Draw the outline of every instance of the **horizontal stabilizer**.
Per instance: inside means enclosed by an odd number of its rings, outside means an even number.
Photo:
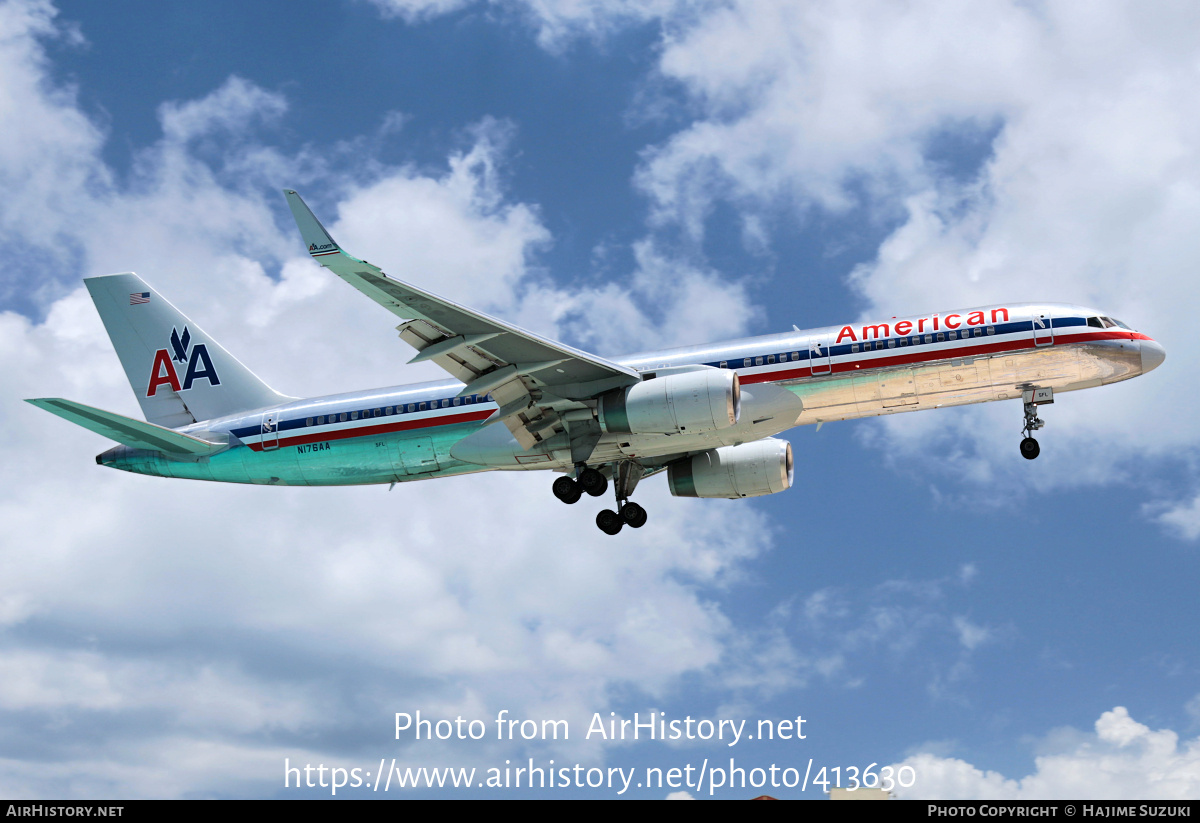
[[[211,442],[164,427],[60,398],[27,399],[31,404],[129,447],[164,452],[169,454],[198,456],[214,454],[227,448],[227,444]]]

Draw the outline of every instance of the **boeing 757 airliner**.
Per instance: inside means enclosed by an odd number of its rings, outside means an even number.
[[[753,497],[787,490],[794,480],[791,444],[774,436],[800,425],[1007,399],[1024,403],[1022,456],[1037,458],[1038,407],[1053,402],[1054,394],[1117,382],[1151,371],[1165,359],[1163,346],[1099,310],[1064,304],[1006,304],[771,335],[609,359],[556,342],[389,277],[374,265],[349,255],[337,244],[294,190],[284,193],[312,258],[400,318],[399,335],[418,352],[409,362],[432,361],[450,373],[448,380],[306,399],[276,393],[135,274],[114,274],[85,281],[146,417],[142,421],[55,397],[29,402],[120,443],[96,457],[100,465],[155,476],[276,485],[337,485],[394,483],[482,471],[548,469],[560,473],[551,490],[565,504],[615,489],[616,507],[599,512],[596,525],[608,535],[646,523],[646,510],[629,499],[641,479],[665,470],[672,495],[711,498]]]

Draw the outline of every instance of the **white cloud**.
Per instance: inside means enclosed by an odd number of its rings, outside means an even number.
[[[958,634],[960,643],[968,650],[972,650],[992,639],[993,633],[986,627],[977,625],[960,615],[953,618],[953,624]]]
[[[287,109],[287,102],[281,95],[268,92],[238,76],[231,76],[221,88],[198,100],[182,102],[168,102],[160,105],[159,116],[165,138],[169,141],[183,142],[210,134],[217,130],[239,132],[256,118],[272,120],[281,116]]]
[[[1200,442],[1200,422],[1176,411],[1191,406],[1197,348],[1191,308],[1200,296],[1193,273],[1200,264],[1192,229],[1200,218],[1200,156],[1193,150],[1200,127],[1200,105],[1195,98],[1197,9],[1187,5],[1143,6],[1116,0],[1081,8],[1070,2],[1030,4],[995,0],[949,8],[933,2],[834,6],[737,1],[689,18],[672,18],[659,69],[702,115],[648,154],[638,179],[654,204],[658,220],[683,226],[698,236],[717,200],[731,202],[752,219],[764,213],[804,216],[813,206],[834,213],[859,205],[871,217],[899,222],[874,259],[851,273],[850,283],[866,301],[865,314],[890,316],[944,307],[1030,300],[1073,302],[1101,308],[1156,337],[1169,351],[1164,368],[1130,383],[1063,398],[1044,414],[1043,452],[1035,473],[1018,457],[1013,430],[1021,414],[1011,403],[933,415],[896,415],[863,430],[899,461],[938,448],[980,482],[1004,489],[1121,481],[1144,460],[1192,454]],[[1161,519],[1191,537],[1186,506]],[[981,164],[961,167],[974,152]]]
[[[936,698],[960,699],[961,683],[973,676],[972,662],[982,649],[1010,633],[1012,629],[984,624],[957,613],[957,602],[979,573],[971,563],[952,576],[922,580],[890,579],[866,588],[832,587],[817,590],[794,603],[782,606],[771,616],[774,623],[787,630],[791,655],[790,666],[796,677],[818,676],[853,688],[864,684],[863,668],[883,657],[912,671],[912,663],[920,659],[921,676],[929,677],[925,688]],[[930,655],[928,650],[941,646],[943,653]]]
[[[677,0],[491,0],[487,4],[475,0],[371,0],[385,16],[400,17],[410,24],[469,8],[507,10],[525,18],[538,32],[539,44],[550,50],[560,50],[577,38],[600,40],[625,26],[641,24],[668,16],[677,9],[698,5]],[[699,6],[710,5],[706,1]]]
[[[1059,739],[1057,750],[1035,757],[1036,771],[1021,779],[1009,779],[994,771],[981,770],[962,760],[925,753],[911,756],[892,768],[910,767],[917,777],[912,788],[896,788],[896,795],[903,799],[968,799],[1023,800],[1046,799],[1132,799],[1189,800],[1200,794],[1200,738],[1181,741],[1177,733],[1168,729],[1154,730],[1132,719],[1125,707],[1117,706],[1097,719],[1094,734],[1062,733],[1050,736]]]
[[[0,100],[21,99],[21,107],[0,108],[0,179],[14,187],[0,214],[15,236],[65,243],[79,254],[79,268],[47,282],[44,319],[0,312],[0,434],[8,476],[0,501],[7,536],[1,549],[0,724],[10,759],[0,762],[0,783],[26,796],[181,796],[219,785],[230,794],[272,791],[284,757],[317,761],[377,754],[391,742],[391,714],[403,710],[490,717],[502,707],[520,716],[580,719],[609,705],[614,693],[667,695],[685,673],[701,671],[753,688],[752,668],[740,661],[762,653],[705,594],[728,584],[742,563],[768,547],[770,530],[753,506],[669,499],[662,482],[646,482],[637,495],[651,513],[647,527],[613,540],[593,527],[594,507],[557,503],[543,474],[481,475],[387,488],[282,489],[176,482],[108,472],[91,459],[109,443],[23,403],[21,397],[62,396],[137,415],[122,371],[76,275],[135,269],[280,391],[307,395],[441,376],[428,368],[405,370],[392,316],[300,256],[300,243],[284,214],[274,175],[301,160],[285,157],[253,132],[286,112],[286,98],[234,77],[205,98],[162,105],[163,140],[139,150],[127,180],[101,159],[102,135],[48,77],[38,39],[54,32],[46,4],[9,2],[0,55]],[[551,239],[533,205],[508,201],[495,170],[503,158],[503,125],[485,122],[442,172],[383,167],[368,158],[337,179],[357,181],[324,204],[319,163],[310,200],[341,242],[395,274],[556,334],[563,316],[581,337],[590,333],[575,309],[597,299],[530,271],[530,258]],[[704,314],[724,303],[732,330],[750,316],[743,293],[708,272],[687,272],[680,286],[654,280],[677,271],[662,257],[645,257],[632,289]],[[642,307],[621,308],[625,345],[659,344],[690,331],[638,321]],[[431,748],[432,761],[484,760],[491,750],[482,746],[463,753]],[[573,307],[559,316],[523,316],[527,294],[542,305]]]
[[[1186,540],[1196,540],[1200,535],[1200,494],[1190,500],[1147,507],[1146,511],[1160,523]]]
[[[1185,704],[1185,710],[1190,717],[1192,718],[1193,724],[1200,724],[1200,694],[1198,694]]]
[[[1198,9],[1185,3],[1146,7],[1126,0],[1106,0],[1083,8],[1066,0],[1035,4],[997,0],[948,7],[932,2],[832,6],[734,0],[726,3],[650,4],[633,13],[623,4],[536,2],[497,5],[526,10],[548,47],[560,47],[573,33],[599,36],[638,21],[657,20],[663,28],[657,81],[664,96],[678,95],[694,120],[647,153],[637,178],[660,225],[679,225],[698,238],[717,201],[730,202],[742,212],[748,247],[757,252],[770,243],[769,228],[804,219],[815,208],[836,214],[858,206],[868,219],[897,223],[873,260],[848,273],[851,286],[866,300],[865,314],[890,316],[947,307],[1031,300],[1079,303],[1100,308],[1151,334],[1168,348],[1168,362],[1154,374],[1128,384],[1065,397],[1044,415],[1049,424],[1035,474],[1018,456],[1011,432],[1021,413],[1010,404],[935,415],[897,415],[862,430],[899,460],[939,447],[969,467],[969,477],[993,490],[1113,482],[1137,472],[1144,459],[1193,455],[1200,440],[1200,422],[1175,410],[1189,407],[1199,343],[1191,332],[1191,308],[1200,296],[1193,273],[1200,264],[1193,228],[1200,217],[1200,106],[1195,97]],[[1159,521],[1187,539],[1196,539],[1187,504],[1171,507],[1158,501]],[[601,306],[620,305],[602,294]]]
[[[80,200],[86,200],[90,192],[103,189],[109,183],[107,170],[95,164],[93,159],[103,139],[102,131],[77,109],[73,88],[46,85],[47,60],[38,40],[59,34],[54,24],[55,11],[49,2],[28,1],[0,4],[0,121],[3,125],[0,148],[0,228],[9,244],[21,243],[38,257],[48,257],[57,265],[70,258],[69,251],[61,248],[70,228],[82,220]],[[5,275],[5,286],[11,286],[12,271]]]

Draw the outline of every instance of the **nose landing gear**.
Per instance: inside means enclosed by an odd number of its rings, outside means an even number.
[[[1024,424],[1022,430],[1025,436],[1020,445],[1021,456],[1031,461],[1040,455],[1040,447],[1037,441],[1032,437],[1032,433],[1044,426],[1045,422],[1038,417],[1037,410],[1038,405],[1053,404],[1053,390],[1049,388],[1028,388],[1023,391],[1024,411]]]

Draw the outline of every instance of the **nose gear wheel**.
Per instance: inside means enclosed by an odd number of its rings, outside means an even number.
[[[1051,389],[1025,389],[1023,393],[1024,407],[1024,422],[1022,430],[1025,436],[1020,444],[1020,452],[1025,459],[1032,460],[1038,457],[1040,453],[1040,447],[1037,441],[1032,436],[1033,432],[1042,428],[1046,423],[1038,417],[1037,409],[1039,405],[1053,403],[1053,394]]]

